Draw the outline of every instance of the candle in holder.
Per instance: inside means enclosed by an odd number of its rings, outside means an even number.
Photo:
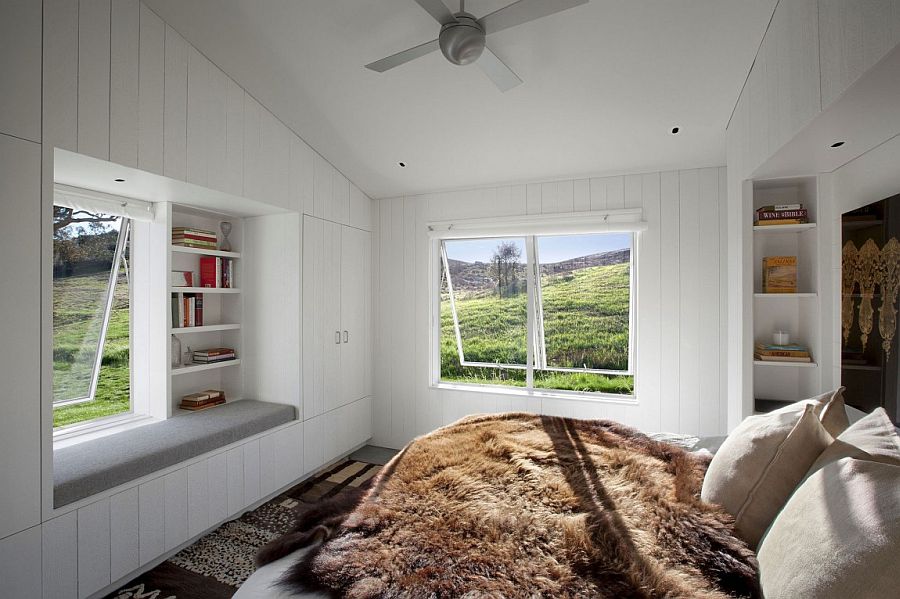
[[[773,341],[775,345],[788,345],[790,341],[790,336],[788,332],[783,330],[777,330],[773,332]]]

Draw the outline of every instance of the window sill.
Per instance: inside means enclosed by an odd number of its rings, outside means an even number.
[[[622,395],[597,392],[583,392],[573,391],[530,389],[496,385],[484,385],[469,383],[456,383],[438,382],[430,384],[429,388],[435,390],[461,391],[536,398],[541,399],[558,399],[610,403],[622,405],[637,405],[638,401],[636,395]]]
[[[161,420],[142,414],[126,414],[118,416],[113,416],[96,421],[69,426],[53,432],[53,446],[54,450],[75,445],[157,422]]]

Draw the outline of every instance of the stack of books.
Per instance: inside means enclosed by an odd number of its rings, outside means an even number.
[[[809,349],[805,346],[796,344],[786,345],[780,345],[757,343],[755,347],[754,358],[759,361],[780,362],[803,362],[808,363],[812,361]]]
[[[174,245],[202,249],[217,249],[217,237],[215,232],[189,227],[173,227],[172,232],[172,244]]]
[[[226,401],[224,391],[210,389],[202,392],[189,394],[183,397],[179,405],[181,409],[193,411],[201,410],[225,403]]]
[[[203,326],[203,293],[196,294],[192,293],[176,294],[172,293],[172,327],[177,328]]]
[[[234,262],[231,258],[226,258],[207,256],[200,257],[200,286],[211,288],[230,288],[234,287]]]
[[[797,256],[769,256],[762,259],[762,284],[764,293],[797,293]]]
[[[197,363],[210,364],[236,359],[235,349],[232,348],[220,347],[218,348],[212,348],[201,350],[197,350],[193,352],[193,362]]]
[[[761,226],[802,224],[808,222],[808,211],[799,203],[793,204],[781,204],[764,206],[756,210],[756,217],[755,226]]]

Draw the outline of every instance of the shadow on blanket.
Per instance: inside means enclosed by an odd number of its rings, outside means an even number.
[[[413,441],[374,478],[371,487],[343,493],[301,515],[293,531],[261,549],[258,563],[269,563],[300,548],[315,547],[287,571],[280,584],[287,590],[320,592],[336,597],[430,596],[455,597],[474,591],[477,596],[524,597],[760,597],[755,556],[733,533],[733,519],[721,509],[699,501],[699,489],[709,460],[650,438],[637,431],[610,421],[586,421],[520,414],[469,417]]]

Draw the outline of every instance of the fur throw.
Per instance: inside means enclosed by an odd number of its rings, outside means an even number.
[[[293,532],[262,551],[265,562],[307,545],[317,545],[287,571],[280,584],[289,591],[318,591],[336,597],[553,597],[689,597],[693,598],[760,597],[756,558],[746,544],[733,535],[733,519],[722,510],[698,499],[707,461],[670,444],[654,441],[637,431],[610,421],[588,421],[522,414],[471,416],[413,441],[384,468],[364,495],[346,497],[341,505],[319,507],[317,515],[304,517]]]

